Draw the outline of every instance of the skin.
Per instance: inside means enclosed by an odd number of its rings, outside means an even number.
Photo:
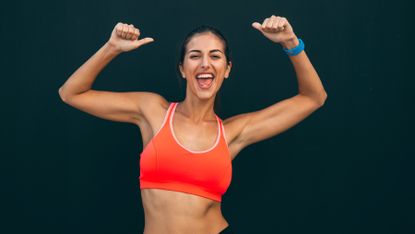
[[[140,31],[132,25],[117,23],[111,35],[110,40],[76,71],[71,76],[59,90],[60,96],[65,103],[90,114],[107,120],[131,123],[140,128],[144,148],[162,125],[169,103],[161,95],[150,92],[114,92],[91,90],[92,85],[98,74],[110,61],[121,53],[136,49],[155,40],[151,38],[139,39]],[[179,142],[189,149],[198,151],[208,149],[213,145],[217,135],[217,125],[213,107],[214,99],[224,80],[229,78],[232,64],[227,62],[224,53],[224,46],[221,40],[211,33],[201,33],[194,36],[187,46],[186,54],[180,69],[183,78],[187,80],[186,98],[177,106],[173,119],[173,130]],[[297,95],[278,102],[264,109],[253,112],[240,114],[224,120],[225,137],[233,160],[243,148],[254,143],[277,135],[297,124],[323,105],[327,95],[317,74],[304,51],[290,58],[296,73],[299,91]],[[145,234],[172,233],[192,233],[209,234],[218,233],[229,224],[222,215],[220,203],[209,199],[186,193],[155,189],[142,189],[141,193],[145,217]],[[286,18],[274,16],[265,19],[262,24],[256,22],[251,25],[270,40],[287,48],[294,48],[299,42]],[[200,72],[210,72],[215,74],[214,85],[208,90],[202,90],[198,87],[195,75]]]

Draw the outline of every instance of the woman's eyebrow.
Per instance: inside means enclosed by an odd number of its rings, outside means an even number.
[[[213,50],[211,50],[210,53],[216,52],[220,52],[223,53],[221,50],[217,49]],[[190,50],[188,53],[194,52],[201,53],[201,50]]]

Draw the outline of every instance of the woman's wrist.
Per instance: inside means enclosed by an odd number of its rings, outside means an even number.
[[[295,56],[299,54],[303,51],[305,47],[304,42],[300,39],[298,37],[297,41],[298,39],[298,45],[290,49],[284,48],[283,49],[284,52],[289,56]]]
[[[122,50],[118,48],[110,42],[108,42],[110,41],[106,42],[104,46],[109,53],[114,55],[118,55],[118,54],[122,53]]]
[[[281,44],[283,48],[287,49],[291,49],[294,48],[299,45],[299,41],[297,37],[294,35],[293,37],[280,43]]]

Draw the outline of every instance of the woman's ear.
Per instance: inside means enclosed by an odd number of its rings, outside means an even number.
[[[227,79],[229,76],[232,66],[232,62],[230,62],[227,64],[227,68],[226,69],[224,78]]]
[[[182,78],[185,78],[185,73],[183,72],[183,68],[181,62],[179,65],[179,68]]]

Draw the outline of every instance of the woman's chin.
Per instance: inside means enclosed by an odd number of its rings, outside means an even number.
[[[211,99],[215,97],[214,93],[210,92],[197,92],[197,95],[199,99],[203,100],[207,100]]]

